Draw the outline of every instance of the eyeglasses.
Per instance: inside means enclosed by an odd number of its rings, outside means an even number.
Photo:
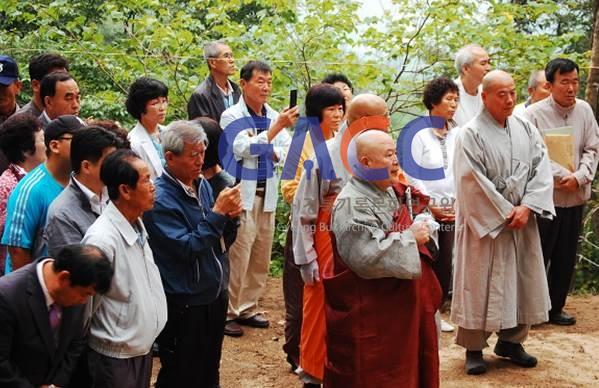
[[[69,141],[73,139],[73,138],[72,134],[71,136],[63,136],[65,135],[61,136],[56,140],[65,140]]]

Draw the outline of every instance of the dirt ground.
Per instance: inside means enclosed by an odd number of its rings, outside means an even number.
[[[453,343],[454,333],[443,333],[441,351],[441,387],[599,387],[599,296],[573,296],[568,299],[567,310],[577,316],[578,324],[568,327],[560,327],[546,324],[533,328],[525,345],[527,351],[539,358],[538,367],[531,369],[523,369],[495,356],[492,351],[496,338],[492,336],[489,342],[491,347],[485,351],[485,357],[489,364],[489,371],[483,376],[466,376],[463,370],[464,350]],[[225,337],[221,367],[221,384],[222,388],[302,387],[299,379],[290,371],[281,348],[284,342],[284,307],[281,284],[282,279],[270,278],[268,284],[268,288],[261,305],[271,322],[271,327],[267,329],[246,328],[244,337],[237,338]],[[159,366],[158,359],[155,359],[155,371]]]

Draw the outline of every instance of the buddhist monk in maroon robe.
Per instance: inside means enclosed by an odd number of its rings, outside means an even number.
[[[353,176],[336,199],[331,220],[333,255],[332,263],[323,274],[326,305],[327,354],[324,387],[439,387],[438,341],[435,314],[441,302],[441,289],[430,265],[431,255],[425,245],[429,240],[429,227],[425,224],[412,222],[412,214],[421,210],[426,204],[427,198],[411,188],[409,194],[396,159],[394,142],[389,135],[379,131],[367,131],[356,138],[357,158],[367,169],[388,169],[387,179],[369,180],[362,176]]]

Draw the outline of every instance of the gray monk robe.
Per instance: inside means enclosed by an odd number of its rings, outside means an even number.
[[[531,325],[547,321],[550,302],[539,235],[535,215],[550,218],[555,215],[553,203],[553,181],[549,161],[543,141],[535,128],[513,115],[508,118],[506,128],[501,128],[485,108],[480,114],[461,129],[455,148],[454,169],[457,197],[454,290],[451,318],[454,323],[463,328],[491,332],[523,325]],[[519,205],[525,206],[532,210],[527,223],[522,229],[516,230],[507,227],[506,218],[513,207]]]

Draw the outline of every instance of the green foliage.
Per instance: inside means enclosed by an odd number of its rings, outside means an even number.
[[[113,118],[130,128],[134,121],[125,111],[124,102],[129,85],[141,75],[161,79],[169,88],[170,111],[167,121],[186,117],[187,98],[208,72],[203,56],[203,45],[210,40],[224,39],[231,45],[240,66],[250,59],[262,59],[273,64],[274,80],[271,104],[276,110],[285,106],[289,88],[299,88],[300,100],[310,86],[332,71],[346,73],[358,91],[371,91],[386,97],[392,116],[395,131],[407,121],[424,110],[420,102],[422,88],[427,81],[438,75],[458,76],[452,62],[455,51],[466,43],[477,42],[489,51],[495,66],[513,74],[522,93],[531,70],[543,68],[549,59],[558,55],[568,56],[583,65],[581,78],[584,82],[590,50],[593,0],[394,0],[384,16],[364,18],[359,14],[360,2],[355,0],[38,0],[34,2],[2,0],[0,4],[0,53],[12,55],[21,65],[21,73],[26,82],[26,64],[32,55],[47,51],[59,51],[71,61],[71,69],[83,93],[82,117]],[[282,251],[289,208],[280,201],[271,270],[279,274],[282,267]],[[579,287],[597,290],[597,271],[582,264],[577,279]],[[591,233],[583,244],[582,253],[591,260],[599,262],[596,233]],[[22,95],[24,101],[30,96],[27,88]],[[585,232],[592,231],[587,221]]]

